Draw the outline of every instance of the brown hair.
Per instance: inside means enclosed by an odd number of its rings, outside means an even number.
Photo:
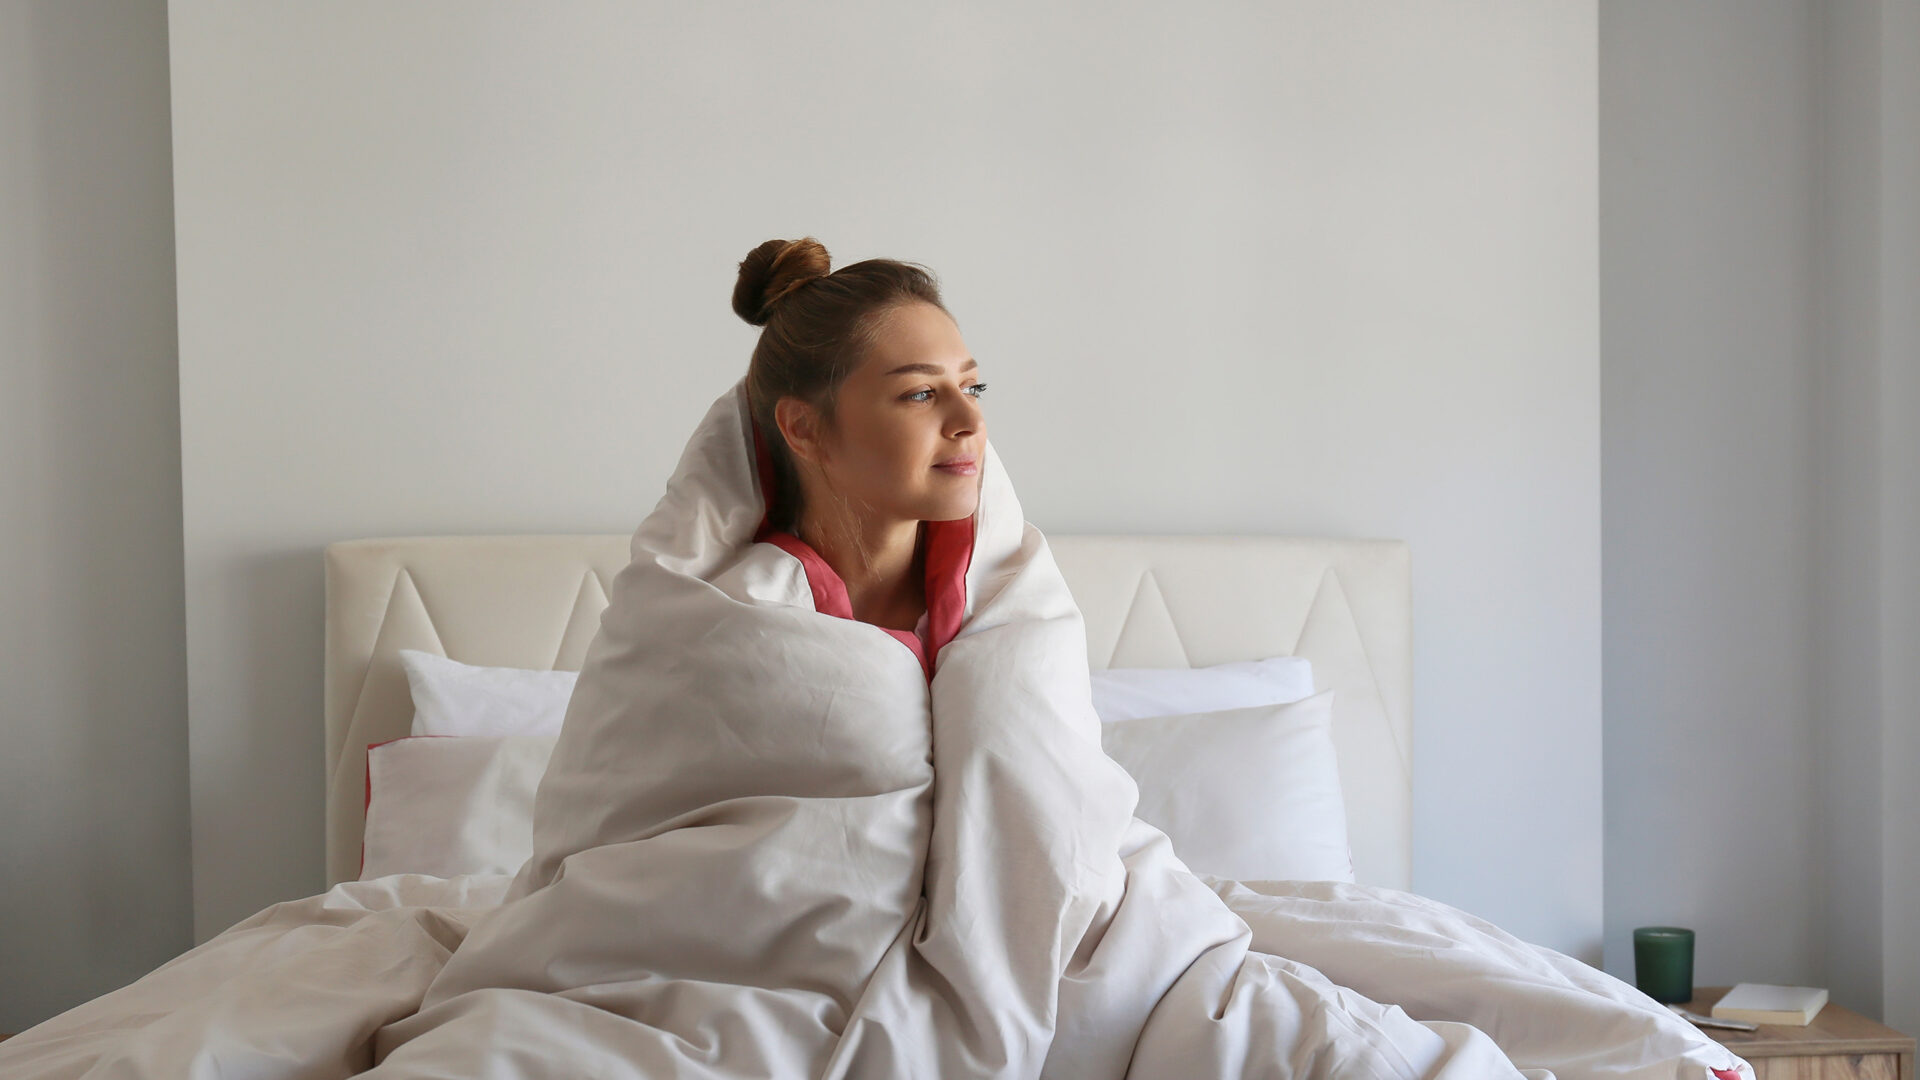
[[[790,450],[775,420],[775,406],[782,397],[795,397],[815,407],[828,430],[832,429],[837,390],[862,360],[893,309],[916,300],[945,310],[934,274],[922,265],[889,259],[869,259],[829,272],[829,253],[816,239],[769,240],[755,247],[740,264],[732,299],[733,311],[750,324],[764,327],[751,356],[746,380],[752,417],[768,449],[777,482],[769,511],[771,527],[792,533],[803,511],[803,494]]]

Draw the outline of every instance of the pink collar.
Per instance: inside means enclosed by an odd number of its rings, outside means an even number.
[[[956,636],[965,613],[966,593],[965,577],[971,561],[975,532],[975,519],[971,516],[960,520],[926,522],[925,589],[928,605],[928,636],[924,644],[914,631],[879,627],[914,652],[930,683],[939,650]],[[754,536],[754,542],[772,542],[799,560],[807,576],[818,612],[852,620],[850,600],[843,580],[811,546],[792,534],[770,528],[770,497]],[[772,493],[775,481],[770,456],[757,425],[751,423],[761,492]]]

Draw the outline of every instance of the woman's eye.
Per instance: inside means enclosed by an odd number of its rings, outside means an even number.
[[[905,396],[906,400],[919,402],[927,399],[923,395],[932,395],[935,391],[930,389],[913,392]],[[977,398],[983,394],[987,387],[987,383],[980,382],[968,385],[966,390]]]

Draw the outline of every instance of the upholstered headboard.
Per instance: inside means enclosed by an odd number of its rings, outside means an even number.
[[[1313,665],[1316,689],[1334,689],[1335,734],[1357,880],[1407,890],[1411,874],[1411,638],[1409,553],[1398,541],[1248,536],[1060,536],[1048,540],[1084,617],[1093,667],[1188,667],[1280,655],[1305,655]],[[397,650],[414,647],[476,665],[577,670],[598,627],[612,577],[630,560],[628,534],[386,538],[337,542],[326,548],[326,637],[324,702],[327,754],[327,883],[357,877],[363,824],[366,745],[409,734],[414,709]]]

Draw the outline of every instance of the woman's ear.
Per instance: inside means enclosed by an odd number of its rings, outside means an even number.
[[[822,456],[819,435],[819,415],[812,405],[796,397],[788,396],[782,398],[776,403],[775,414],[776,423],[793,457],[818,465]]]

